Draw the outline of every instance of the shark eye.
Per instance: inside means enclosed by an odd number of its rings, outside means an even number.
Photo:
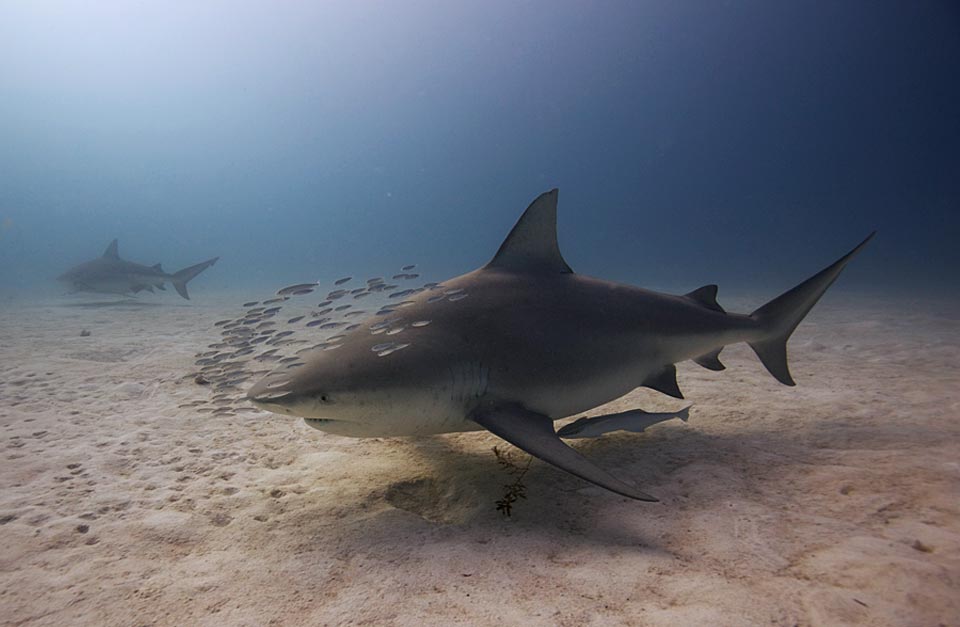
[[[326,394],[321,394],[319,397],[320,401],[325,403],[330,401],[330,397]]]

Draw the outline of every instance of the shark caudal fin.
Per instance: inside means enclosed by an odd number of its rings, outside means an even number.
[[[786,342],[799,324],[839,275],[852,258],[859,253],[875,234],[875,231],[847,254],[831,265],[807,280],[754,311],[751,315],[768,334],[763,338],[749,343],[766,368],[777,380],[786,385],[795,385],[788,368],[787,359]]]
[[[219,256],[206,261],[181,270],[171,275],[170,280],[178,293],[185,299],[189,299],[186,285],[191,280],[207,268],[213,265],[218,261]]]

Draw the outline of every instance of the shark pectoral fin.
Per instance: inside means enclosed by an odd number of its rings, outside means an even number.
[[[676,368],[674,364],[669,364],[661,370],[650,375],[641,385],[650,388],[678,399],[684,399],[683,395],[679,388],[676,378]]]
[[[722,346],[721,348],[710,352],[693,359],[694,362],[707,369],[714,371],[720,371],[725,370],[725,366],[719,359],[719,355],[722,350]]]
[[[489,431],[530,454],[574,475],[618,494],[642,501],[657,502],[656,498],[647,494],[620,480],[598,467],[561,441],[553,428],[552,422],[549,417],[529,411],[517,405],[509,405],[476,412],[471,419]]]

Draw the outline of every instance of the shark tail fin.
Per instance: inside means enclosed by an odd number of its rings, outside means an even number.
[[[183,269],[173,274],[170,279],[177,292],[185,299],[190,299],[187,291],[187,283],[207,268],[213,265],[218,261],[219,257],[216,257],[195,265]]]
[[[766,332],[765,337],[748,343],[768,370],[781,383],[791,386],[796,385],[788,370],[786,343],[790,336],[799,324],[839,275],[852,258],[859,253],[876,233],[872,232],[859,245],[835,262],[815,275],[754,311],[751,316]]]

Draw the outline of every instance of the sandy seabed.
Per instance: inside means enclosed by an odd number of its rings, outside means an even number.
[[[716,374],[689,363],[679,365],[679,384],[694,405],[689,423],[667,422],[641,434],[615,434],[573,444],[591,459],[663,500],[655,505],[623,499],[535,460],[525,480],[528,495],[507,519],[493,507],[510,480],[490,450],[501,441],[484,433],[405,439],[354,440],[323,434],[297,420],[263,413],[213,416],[177,406],[211,394],[190,379],[195,353],[217,338],[212,322],[237,314],[241,297],[198,293],[185,305],[168,294],[149,303],[101,305],[68,300],[0,305],[0,625],[325,625],[353,624],[484,625],[959,625],[960,605],[960,303],[932,299],[827,295],[789,343],[796,388],[780,386],[745,346],[728,347],[722,356],[728,370]],[[672,411],[686,404],[642,388],[606,407]],[[730,310],[750,310],[768,297],[723,299]]]

